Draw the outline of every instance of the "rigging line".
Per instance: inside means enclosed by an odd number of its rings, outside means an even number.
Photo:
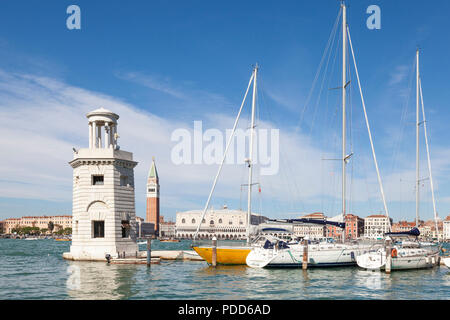
[[[266,118],[276,121],[271,112],[271,108],[265,106],[267,106],[267,100],[265,94],[265,83],[261,77],[260,80],[260,89],[258,93],[259,93],[261,97],[262,105],[265,107],[260,109],[267,113],[268,117]],[[279,202],[275,202],[274,196],[270,197],[271,203],[273,208],[277,208],[280,213],[282,211]],[[270,192],[268,192],[272,195],[276,194],[275,189],[270,182],[264,185],[268,187],[268,188]],[[294,195],[291,190],[289,185],[288,183],[287,186],[288,190],[292,195],[290,202],[291,206],[293,206],[292,204],[292,200]],[[283,154],[280,154],[282,162],[284,158]],[[282,172],[281,175],[284,176],[284,172]],[[274,122],[275,126],[276,125],[278,123]],[[281,147],[280,145],[280,151],[281,149],[282,145]],[[288,182],[289,183],[289,180],[287,180]],[[281,150],[280,153],[282,152]]]
[[[327,56],[327,60],[323,73],[323,75],[319,92],[316,101],[314,108],[313,117],[311,122],[310,131],[309,135],[311,136],[315,123],[318,107],[320,103],[324,86],[326,78],[328,77],[324,76],[327,74],[328,68],[332,54],[333,50],[333,45],[335,41],[336,38],[340,38],[334,35],[333,40],[330,47],[329,53]]]
[[[297,125],[296,130],[300,127],[303,122],[305,112],[310,100],[315,87],[317,81],[327,52],[328,52],[330,46],[331,38],[334,41],[335,36],[342,12],[342,8],[340,8],[336,19],[328,40],[326,47],[324,51],[313,81],[311,88],[309,92],[304,106],[303,107],[300,117],[300,119]]]
[[[389,218],[389,215],[386,203],[383,187],[379,171],[378,165],[374,148],[373,143],[371,132],[366,110],[365,103],[361,87],[360,80],[353,48],[350,35],[349,28],[347,27],[348,38],[350,46],[356,73],[359,90],[365,118],[366,124],[368,131],[372,152],[373,157],[377,173],[378,180],[382,197],[384,207],[386,216]],[[389,229],[391,229],[391,225],[389,223]]]
[[[296,209],[295,200],[293,199],[297,199],[304,210],[305,208],[302,198],[300,190],[296,182],[295,176],[292,171],[291,167],[288,163],[288,161],[283,148],[283,145],[280,145],[279,150],[280,154],[280,158],[282,162],[281,168],[286,168],[287,173],[281,170],[281,175],[283,180],[287,181],[287,185],[289,192],[292,196],[289,202],[292,209]],[[276,119],[272,115],[270,108],[266,108],[270,119]],[[260,90],[263,91],[262,97],[265,102],[264,94],[264,90]],[[288,174],[290,178],[289,180],[287,174]],[[292,182],[292,187],[291,185]]]
[[[389,172],[394,172],[397,166],[397,160],[401,141],[403,140],[404,131],[406,126],[406,121],[408,114],[408,106],[409,106],[412,89],[412,84],[414,77],[415,62],[415,58],[413,59],[412,68],[410,69],[408,87],[405,104],[404,102],[400,121],[400,133],[396,140],[394,145],[394,149],[391,166],[391,171]]]
[[[432,200],[434,216],[435,220],[436,232],[438,232],[438,224],[437,220],[438,216],[437,215],[435,198],[433,181],[432,176],[431,164],[429,147],[427,133],[427,128],[425,115],[423,97],[421,81],[419,77],[419,82],[420,94],[422,109],[423,121],[424,129],[424,133],[426,145],[427,155],[429,173],[430,183],[431,192],[432,196]]]
[[[236,119],[233,127],[232,134],[231,134],[224,153],[222,159],[222,160],[215,178],[207,201],[203,210],[202,216],[199,223],[193,238],[194,241],[196,238],[198,233],[207,210],[209,206],[211,198],[213,194],[216,184],[221,172],[224,163],[226,158],[227,153],[233,139],[236,128],[246,99],[249,91],[250,87],[255,75],[254,71],[253,71],[249,81],[248,86],[246,91],[242,102]]]

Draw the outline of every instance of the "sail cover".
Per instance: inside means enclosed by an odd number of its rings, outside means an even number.
[[[393,232],[387,233],[384,235],[397,236],[419,236],[420,234],[420,232],[418,228],[415,227],[409,231],[403,232]]]
[[[326,220],[319,219],[303,218],[299,218],[297,219],[289,219],[283,220],[283,222],[292,223],[298,222],[305,223],[317,224],[324,225],[331,225],[344,229],[345,227],[345,222],[341,222]],[[269,220],[272,221],[280,221],[278,220]]]

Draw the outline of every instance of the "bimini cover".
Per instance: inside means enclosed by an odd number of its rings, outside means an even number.
[[[420,232],[418,228],[415,227],[409,231],[405,232],[393,232],[387,233],[384,235],[397,236],[419,236],[420,234]]]

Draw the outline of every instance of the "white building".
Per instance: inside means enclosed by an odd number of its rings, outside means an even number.
[[[326,226],[317,224],[306,223],[303,223],[299,224],[294,224],[293,228],[294,234],[296,237],[300,237],[302,238],[307,237],[312,240],[314,239],[318,239],[323,238],[326,234]]]
[[[443,222],[443,239],[446,241],[450,240],[450,216],[447,216],[445,220]]]
[[[390,231],[390,227],[393,221],[392,218],[388,218],[384,215],[372,215],[364,218],[364,237],[372,239],[378,239],[382,238],[384,234]]]
[[[199,239],[211,238],[215,236],[219,239],[246,239],[247,217],[247,212],[239,210],[232,210],[226,208],[222,209],[211,209],[207,211],[200,227],[198,235]],[[175,225],[177,238],[193,238],[201,218],[203,211],[201,210],[189,210],[191,211],[179,212],[176,213],[176,221]],[[252,213],[252,225],[258,225],[264,218],[259,215]]]
[[[120,150],[117,141],[117,125],[118,115],[105,109],[101,108],[86,114],[89,121],[89,148],[74,150],[74,159],[68,163],[73,167],[73,198],[72,243],[69,253],[64,253],[63,258],[77,260],[105,260],[105,255],[109,254],[113,257],[124,254],[134,256],[138,248],[136,241],[136,234],[134,178],[134,168],[137,164],[133,159],[132,153]]]

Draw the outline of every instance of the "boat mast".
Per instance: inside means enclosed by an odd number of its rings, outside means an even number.
[[[252,173],[253,165],[252,161],[253,151],[253,144],[255,121],[255,111],[256,93],[257,79],[258,65],[256,64],[254,68],[253,81],[253,86],[252,109],[251,116],[250,141],[249,151],[248,164],[249,168],[248,185],[248,197],[247,220],[247,231],[246,229],[247,243],[251,242],[250,241],[251,215],[251,207],[252,185]]]
[[[342,44],[343,42],[342,50],[342,91],[342,212],[344,223],[346,219],[346,163],[347,159],[346,150],[346,44],[347,40],[346,35],[347,35],[346,30],[347,21],[346,20],[346,6],[343,1],[341,5],[343,10],[342,15],[343,18],[342,23]],[[345,241],[345,227],[342,236],[342,240]]]
[[[419,221],[419,189],[420,185],[419,174],[419,128],[420,124],[419,119],[419,77],[419,49],[417,49],[416,54],[416,226],[418,229]]]

